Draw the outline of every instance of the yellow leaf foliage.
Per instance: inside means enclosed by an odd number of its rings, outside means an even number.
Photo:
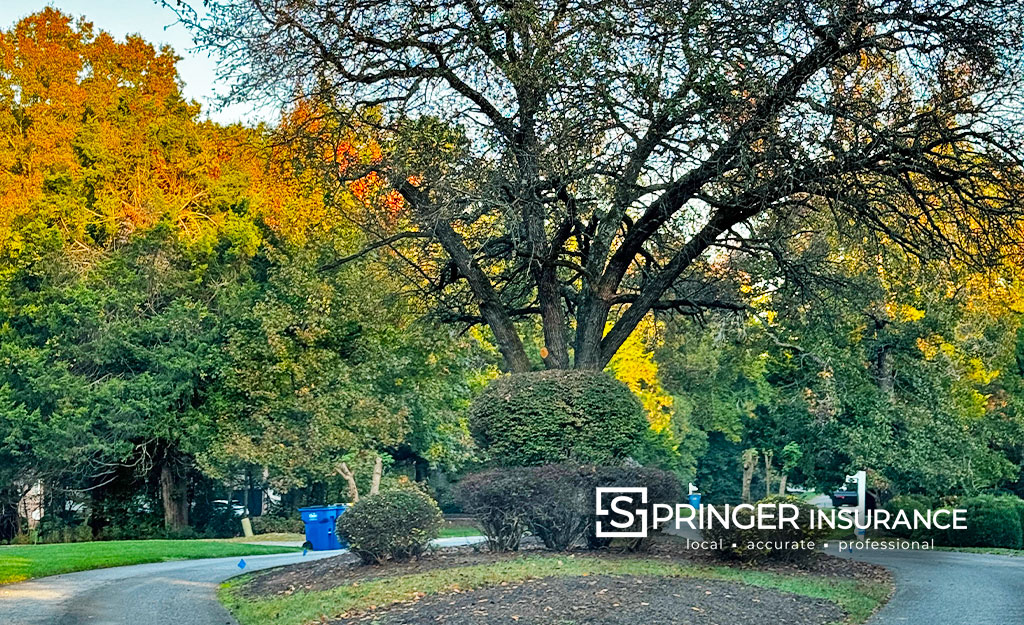
[[[652,315],[648,315],[626,341],[608,365],[608,371],[625,384],[640,398],[652,428],[656,432],[660,432],[670,427],[673,411],[674,398],[662,388],[658,375],[658,366],[654,359],[653,349],[658,343],[656,324]]]

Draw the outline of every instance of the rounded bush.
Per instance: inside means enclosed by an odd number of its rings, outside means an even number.
[[[755,507],[762,504],[776,505],[784,503],[796,505],[799,510],[797,528],[785,527],[781,529],[757,529],[756,524],[750,529],[742,529],[733,525],[727,528],[717,525],[703,530],[704,539],[721,541],[722,547],[714,552],[724,558],[735,558],[751,561],[776,560],[793,560],[806,557],[815,551],[808,549],[799,549],[791,546],[802,541],[818,541],[827,537],[831,531],[826,528],[810,529],[810,519],[817,507],[792,496],[771,495],[755,503]],[[745,508],[736,515],[741,525],[748,525],[757,520],[755,512]],[[775,548],[773,543],[789,543],[785,548]]]
[[[951,546],[970,547],[994,547],[1016,549],[1022,549],[1022,533],[1021,514],[1017,506],[1017,498],[1011,498],[985,495],[965,499],[960,504],[966,511],[966,530],[950,530],[945,533]]]
[[[1024,529],[1024,499],[1011,494],[1005,495],[997,495],[992,498],[997,502],[1002,503],[1016,510],[1020,518],[1022,529]]]
[[[367,564],[381,563],[389,559],[403,560],[420,555],[425,550],[431,539],[436,538],[443,522],[443,518],[437,504],[427,495],[418,489],[409,487],[397,489],[366,497],[353,504],[339,519],[337,527],[338,534],[347,540],[351,551]]]
[[[674,505],[684,500],[680,480],[675,473],[652,467],[596,467],[591,479],[592,487],[645,487],[647,491],[647,519],[653,524],[654,504],[669,504]],[[632,552],[646,551],[652,543],[650,531],[647,538],[612,538],[596,536],[596,526],[597,518],[591,502],[590,516],[585,537],[589,549],[619,549]],[[643,529],[638,521],[634,527],[628,528],[631,532]],[[593,490],[590,497],[593,501]]]
[[[508,375],[496,379],[475,399],[470,412],[470,424],[475,437],[498,463],[508,466],[523,466],[567,462],[612,465],[631,455],[640,445],[649,426],[641,403],[626,385],[601,372],[552,370]]]
[[[473,515],[482,529],[492,551],[513,551],[518,549],[522,535],[527,529],[541,540],[547,549],[561,551],[569,549],[583,537],[593,506],[592,472],[578,465],[564,463],[528,467],[496,468],[467,476],[459,485],[459,495],[464,509]]]
[[[529,467],[520,469],[527,481],[526,520],[531,533],[539,538],[550,551],[565,551],[570,549],[584,537],[594,505],[593,470],[569,463]]]

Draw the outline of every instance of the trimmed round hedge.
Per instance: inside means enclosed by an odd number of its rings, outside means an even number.
[[[640,402],[626,385],[601,372],[552,370],[508,375],[496,379],[475,399],[470,412],[470,426],[477,441],[500,464],[507,466],[525,466],[564,462],[612,465],[631,455],[639,446],[649,425]]]
[[[390,559],[404,560],[420,555],[432,539],[436,538],[443,523],[443,517],[436,503],[426,494],[414,487],[404,487],[361,498],[340,516],[336,531],[349,542],[350,551],[360,557],[363,563],[371,564],[380,563]]]

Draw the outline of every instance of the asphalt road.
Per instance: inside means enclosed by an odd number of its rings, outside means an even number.
[[[238,557],[145,564],[94,570],[42,578],[0,587],[0,625],[236,625],[235,621],[216,599],[216,590],[221,582],[240,573]],[[339,555],[345,551],[293,553],[245,557],[245,572]],[[437,546],[453,546],[478,542],[478,537],[436,539]]]
[[[1024,625],[1024,557],[938,551],[893,551],[864,549],[842,555],[884,566],[892,571],[896,589],[891,601],[870,621],[868,625]]]
[[[839,553],[836,541],[829,541],[832,547],[826,550],[830,554],[854,558],[883,566],[892,571],[896,589],[892,598],[866,625],[1024,625],[1024,557],[941,551],[856,549]],[[694,540],[700,540],[699,532],[686,528],[667,532]]]

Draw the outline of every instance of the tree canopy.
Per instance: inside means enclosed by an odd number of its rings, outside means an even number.
[[[269,0],[207,2],[201,16],[185,6],[179,10],[201,44],[222,54],[233,97],[316,103],[315,124],[289,127],[285,137],[309,145],[310,162],[330,183],[343,185],[371,173],[405,199],[399,216],[366,207],[348,214],[371,237],[370,248],[398,251],[412,281],[425,285],[453,320],[488,324],[511,372],[533,367],[517,321],[539,319],[544,336],[541,354],[548,368],[602,369],[651,310],[697,311],[736,306],[733,277],[716,260],[724,255],[771,256],[782,244],[825,219],[865,251],[898,245],[927,260],[955,257],[984,266],[1009,248],[1020,212],[1021,6],[1014,0],[901,2],[886,0],[621,2],[614,0],[537,2],[341,0],[283,3]],[[356,125],[371,128],[381,136],[382,158],[352,168],[335,131]]]
[[[136,36],[122,41],[48,8],[0,32],[0,164],[0,461],[4,510],[37,480],[45,484],[55,510],[63,496],[89,497],[97,510],[113,488],[158,482],[167,528],[177,532],[189,524],[191,491],[209,475],[229,482],[249,472],[283,489],[327,481],[335,465],[351,453],[387,453],[397,459],[441,467],[457,466],[474,455],[462,410],[469,403],[475,374],[486,375],[487,363],[474,357],[473,344],[430,324],[415,324],[420,313],[402,299],[399,287],[383,268],[361,263],[322,276],[317,267],[360,244],[360,236],[325,209],[322,189],[291,166],[290,153],[269,141],[266,129],[221,126],[201,120],[198,106],[181,98],[172,50],[156,50]],[[376,289],[364,288],[371,275]]]
[[[0,537],[7,537],[12,508],[32,483],[44,484],[46,518],[89,523],[89,538],[152,536],[210,528],[212,501],[244,483],[288,491],[284,507],[337,499],[350,468],[360,486],[380,466],[421,479],[483,461],[509,461],[510,446],[474,447],[466,410],[475,397],[512,403],[516,428],[558,394],[558,380],[597,379],[614,388],[616,414],[586,424],[591,443],[622,425],[627,440],[606,457],[662,467],[697,481],[713,501],[791,484],[826,489],[864,467],[878,491],[946,496],[1024,489],[1024,291],[1021,280],[1021,8],[1008,0],[736,2],[386,2],[237,0],[211,3],[202,17],[178,7],[203,44],[220,52],[236,98],[265,97],[283,105],[279,122],[252,126],[215,124],[182,95],[174,53],[132,36],[121,39],[49,8],[0,30]],[[547,380],[531,399],[513,380]],[[567,449],[563,434],[536,443],[546,449]],[[481,394],[502,368],[514,374]],[[584,422],[570,414],[566,432]]]

